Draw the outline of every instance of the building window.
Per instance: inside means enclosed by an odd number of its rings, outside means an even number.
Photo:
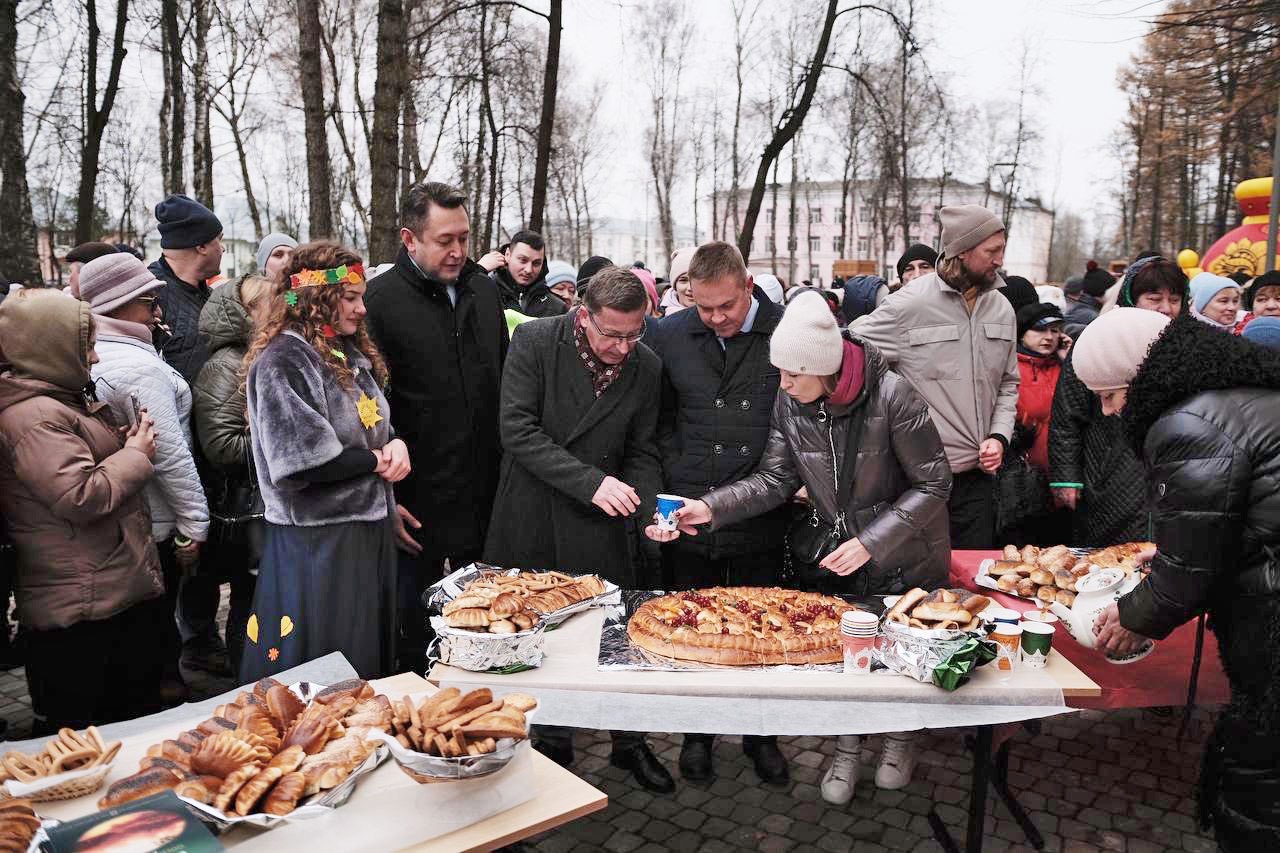
[[[765,210],[765,217],[768,222],[771,225],[775,224],[774,210],[771,208]]]
[[[820,271],[819,265],[815,264],[811,264],[809,268],[809,277],[812,283],[820,285],[821,284]]]
[[[773,255],[776,251],[776,245],[774,236],[770,235],[766,239],[766,250],[768,254]]]
[[[793,236],[789,236],[787,242],[787,248],[789,252],[793,252],[797,250],[797,239]]]
[[[859,221],[863,223],[871,223],[873,220],[871,207],[868,203],[864,203],[859,209]]]
[[[914,222],[920,221],[921,216],[921,205],[911,205],[909,208],[909,219]]]
[[[819,207],[809,208],[809,221],[812,223],[822,223],[822,208]]]
[[[868,237],[859,237],[857,245],[859,258],[867,258],[870,254],[870,241]]]
[[[832,243],[832,251],[838,256],[842,256],[844,252],[844,245],[845,239],[843,235],[840,235],[833,238]]]
[[[820,238],[815,236],[812,236],[808,238],[809,253],[821,252]]]
[[[846,213],[844,209],[836,210],[835,217],[836,224],[840,225],[844,225],[846,220]]]

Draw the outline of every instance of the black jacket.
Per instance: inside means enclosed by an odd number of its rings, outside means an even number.
[[[1098,398],[1076,376],[1070,354],[1064,362],[1055,391],[1049,430],[1049,477],[1051,486],[1081,489],[1081,498],[1074,516],[1072,546],[1097,547],[1149,539],[1149,529],[1144,468],[1137,454],[1125,437],[1120,416],[1103,416]]]
[[[579,359],[573,336],[574,313],[526,322],[516,329],[503,377],[501,430],[504,452],[500,482],[484,553],[486,561],[502,566],[598,573],[625,588],[635,584],[634,539],[626,519],[609,516],[591,502],[605,475],[613,476],[633,487],[642,500],[635,519],[651,519],[660,485],[660,468],[655,440],[662,368],[657,357],[643,343],[628,357],[619,375],[597,399],[589,374]]]
[[[645,341],[663,361],[663,388],[659,435],[666,492],[693,497],[744,478],[756,470],[769,437],[774,402],[779,386],[779,371],[769,360],[769,340],[784,311],[758,288],[753,293],[760,305],[750,332],[727,339],[725,349],[693,308],[652,323]],[[680,537],[675,548],[692,550],[709,559],[749,555],[782,547],[790,514],[785,506],[772,509],[762,516],[694,537]]]
[[[505,268],[499,268],[488,275],[496,283],[503,302],[503,307],[517,311],[531,317],[542,317],[557,316],[567,313],[567,308],[562,300],[552,292],[546,284],[547,271],[545,264],[537,277],[525,290],[519,287]]]
[[[157,330],[155,343],[167,362],[179,372],[190,386],[194,386],[199,373],[209,356],[207,337],[199,333],[199,319],[201,312],[212,291],[205,281],[190,285],[177,277],[165,259],[161,257],[147,268],[166,285],[155,293],[163,310],[163,322],[169,329],[169,335]]]
[[[1222,842],[1226,833],[1242,843],[1223,844],[1224,849],[1275,849],[1280,839],[1280,558],[1280,355],[1185,316],[1173,321],[1153,346],[1130,386],[1123,418],[1130,437],[1143,451],[1153,498],[1154,538],[1159,548],[1148,579],[1119,601],[1120,619],[1126,628],[1158,640],[1191,617],[1206,610],[1219,642],[1222,663],[1231,687],[1231,698],[1207,751],[1204,797]],[[1259,835],[1238,835],[1254,822],[1264,825]]]
[[[387,362],[389,373],[388,399],[397,436],[408,444],[413,472],[396,486],[397,499],[424,524],[414,535],[424,545],[424,559],[475,554],[482,546],[493,499],[501,451],[498,434],[498,409],[502,366],[509,341],[497,288],[480,267],[468,260],[457,280],[457,307],[452,306],[444,283],[422,274],[402,247],[393,267],[371,281],[366,296],[368,328]]]
[[[806,486],[813,505],[829,525],[843,510],[849,535],[858,537],[874,561],[852,575],[843,578],[821,569],[817,578],[801,578],[802,584],[830,592],[865,594],[898,594],[912,587],[936,588],[946,582],[950,551],[947,505],[953,477],[927,405],[910,384],[888,369],[875,347],[863,343],[866,360],[864,390],[851,405],[840,407],[825,402],[802,404],[783,391],[776,392],[771,431],[758,471],[705,497],[713,515],[713,525],[750,517],[787,501],[800,485]],[[843,469],[851,426],[860,407],[865,407],[848,504],[837,509],[836,469],[842,479],[851,473]]]

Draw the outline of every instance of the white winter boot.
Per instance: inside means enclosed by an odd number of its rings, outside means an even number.
[[[821,782],[821,795],[826,802],[835,805],[845,805],[852,799],[859,774],[859,758],[862,740],[861,736],[853,735],[842,735],[837,738],[836,749]]]
[[[910,783],[915,763],[915,752],[914,743],[918,734],[913,732],[886,733],[875,780],[878,788],[896,791]]]

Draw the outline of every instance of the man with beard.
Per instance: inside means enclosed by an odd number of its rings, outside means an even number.
[[[501,451],[498,433],[499,386],[509,339],[497,286],[467,254],[470,232],[464,194],[444,183],[429,182],[412,186],[401,208],[401,249],[393,266],[372,282],[365,297],[368,329],[383,354],[392,380],[387,392],[395,432],[409,447],[413,472],[395,486],[401,513],[398,607],[401,669],[420,669],[426,634],[419,595],[441,575],[446,559],[453,568],[480,557],[496,487]]]
[[[490,277],[497,285],[505,309],[513,310],[531,317],[557,316],[566,313],[567,307],[550,289],[546,283],[545,243],[541,235],[533,231],[523,230],[516,233],[507,245],[484,256],[478,263],[490,272]]]
[[[851,326],[863,339],[877,347],[893,369],[909,381],[927,401],[945,448],[954,477],[949,506],[952,548],[969,549],[991,548],[994,540],[994,474],[999,469],[1013,430],[1019,386],[1015,316],[1008,300],[996,291],[1006,242],[1004,225],[996,215],[976,204],[941,208],[943,252],[935,271],[918,277],[886,299],[875,312],[858,320]]]

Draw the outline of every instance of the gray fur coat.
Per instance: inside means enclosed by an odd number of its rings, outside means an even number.
[[[350,344],[334,342],[346,352],[348,363],[356,372],[354,389],[345,389],[309,343],[291,331],[277,336],[263,351],[250,369],[246,390],[255,465],[268,522],[279,525],[316,526],[355,521],[379,521],[395,510],[391,485],[373,472],[335,483],[308,483],[294,475],[335,459],[344,450],[354,448],[379,449],[393,439],[388,403],[370,370],[371,363]],[[356,403],[363,395],[375,401],[380,419],[370,428],[363,427]]]

